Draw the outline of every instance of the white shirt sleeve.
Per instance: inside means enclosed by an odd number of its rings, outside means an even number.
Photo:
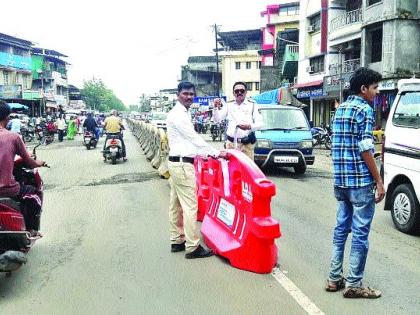
[[[215,108],[214,108],[213,112],[213,116],[214,122],[218,123],[227,118],[228,111],[227,109],[228,105],[224,102],[222,100],[223,107],[219,110]]]
[[[253,122],[251,125],[251,129],[252,131],[259,130],[263,127],[263,119],[261,114],[258,110],[258,108],[256,104],[254,102],[253,107],[254,105],[253,118]]]
[[[220,153],[220,151],[216,149],[206,142],[201,136],[196,133],[192,124],[190,121],[183,121],[180,123],[174,124],[174,127],[184,139],[190,142],[196,149],[198,155],[205,156],[209,155],[218,156]]]

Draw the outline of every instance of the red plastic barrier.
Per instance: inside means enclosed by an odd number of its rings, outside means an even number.
[[[229,150],[229,156],[228,160],[208,158],[208,160],[197,157],[195,161],[197,184],[197,192],[199,212],[199,218],[204,212],[204,218],[201,230],[206,243],[215,253],[228,259],[233,267],[258,273],[270,273],[277,261],[277,247],[274,241],[281,236],[279,223],[271,217],[270,201],[277,191],[275,185],[265,177],[261,170],[242,153],[236,150]]]

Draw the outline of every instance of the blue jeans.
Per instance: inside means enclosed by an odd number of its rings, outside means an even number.
[[[347,287],[361,287],[369,247],[368,238],[375,208],[375,197],[374,184],[359,188],[348,188],[334,187],[334,193],[338,202],[337,219],[337,223],[334,230],[333,243],[333,249],[330,269],[329,280],[334,282],[339,280],[342,276],[343,272],[343,259],[346,240],[349,233],[352,232],[352,238],[351,249],[349,259],[349,271],[346,284]]]

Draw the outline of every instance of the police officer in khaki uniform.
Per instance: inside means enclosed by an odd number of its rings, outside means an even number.
[[[237,142],[237,149],[241,151],[253,161],[254,161],[254,144],[256,140],[254,132],[262,128],[263,124],[262,117],[257,108],[255,102],[246,98],[247,91],[245,82],[236,82],[233,86],[234,102],[225,104],[221,109],[221,102],[217,101],[214,102],[215,106],[213,113],[213,118],[215,122],[219,122],[225,119],[228,119],[226,148],[229,149],[235,148],[235,139]]]
[[[200,136],[195,131],[188,110],[192,103],[195,95],[195,87],[192,83],[183,81],[178,84],[178,100],[175,106],[169,113],[167,119],[167,133],[170,150],[168,160],[168,167],[170,175],[170,187],[171,185],[169,212],[171,252],[175,252],[186,251],[185,258],[189,259],[209,257],[214,254],[212,251],[203,247],[199,244],[200,238],[197,222],[197,213],[198,209],[196,193],[196,182],[194,164],[194,157],[198,155],[205,156],[211,155],[216,156],[225,157],[225,153],[217,150],[210,145]]]

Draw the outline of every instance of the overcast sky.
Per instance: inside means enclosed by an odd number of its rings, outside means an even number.
[[[71,1],[53,0],[14,0],[2,2],[1,7],[0,32],[32,41],[38,46],[59,51],[69,56],[68,60],[71,64],[68,71],[69,83],[82,88],[83,81],[93,77],[102,79],[126,105],[135,104],[142,93],[152,93],[164,88],[175,88],[180,75],[180,66],[186,63],[189,55],[211,55],[215,44],[214,35],[210,26],[215,23],[221,25],[221,31],[243,30],[261,27],[263,22],[260,13],[269,4],[276,1],[256,0],[252,1],[244,0],[157,0],[153,1],[143,0],[75,0]]]

